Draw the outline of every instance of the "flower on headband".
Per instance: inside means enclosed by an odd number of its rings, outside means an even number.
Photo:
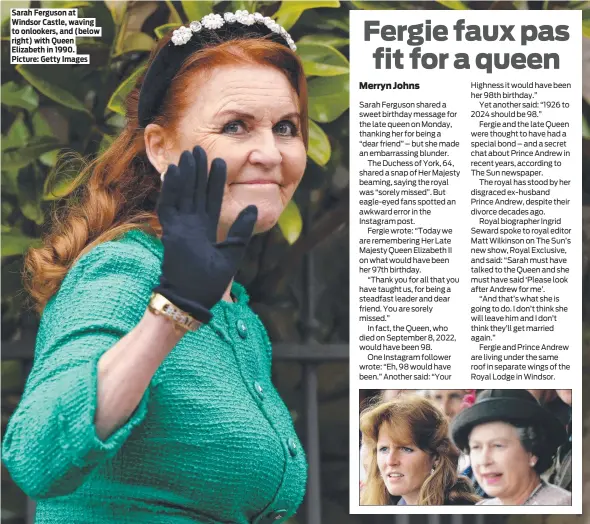
[[[247,11],[244,10],[240,11],[236,11],[236,18],[239,23],[249,26],[254,24],[255,20],[254,15],[250,14]]]
[[[184,45],[189,42],[193,34],[201,31],[203,27],[209,30],[215,30],[220,28],[226,24],[233,24],[237,22],[243,25],[250,26],[257,23],[263,24],[271,31],[281,36],[286,42],[293,52],[297,49],[293,40],[285,29],[272,19],[257,12],[252,15],[245,10],[238,10],[234,13],[228,12],[224,13],[223,18],[221,15],[212,13],[205,16],[200,21],[194,21],[190,23],[189,27],[182,26],[174,31],[171,40],[174,45]]]
[[[218,29],[224,25],[224,20],[219,14],[215,14],[211,13],[203,17],[201,21],[202,25],[206,28],[210,30]]]
[[[191,31],[194,33],[200,32],[202,28],[202,24],[201,23],[197,21],[192,21],[189,26]]]
[[[192,30],[184,26],[182,26],[174,31],[171,40],[176,45],[183,45],[187,43],[191,40],[192,34]]]
[[[230,24],[235,23],[237,19],[235,14],[230,12],[226,12],[223,16],[226,22]]]

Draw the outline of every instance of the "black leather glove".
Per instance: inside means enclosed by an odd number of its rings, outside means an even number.
[[[213,160],[208,178],[207,173],[207,158],[203,148],[196,146],[192,153],[186,151],[182,153],[178,166],[170,165],[165,175],[158,203],[157,210],[163,232],[161,238],[164,248],[164,253],[160,283],[154,290],[164,296],[179,308],[192,315],[195,319],[205,323],[211,319],[212,315],[209,310],[220,300],[236,272],[252,234],[257,218],[257,207],[251,204],[242,210],[231,227],[226,240],[217,243],[217,231],[226,177],[226,163],[218,158]]]

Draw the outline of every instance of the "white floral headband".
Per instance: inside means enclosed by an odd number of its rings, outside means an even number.
[[[234,13],[228,12],[224,13],[223,18],[221,15],[212,13],[205,16],[199,21],[194,21],[189,24],[189,27],[182,26],[173,31],[171,41],[177,46],[184,45],[189,42],[194,33],[199,33],[203,27],[210,30],[218,29],[227,24],[239,23],[243,25],[250,26],[256,23],[265,25],[271,31],[283,37],[292,51],[296,51],[297,48],[289,33],[281,26],[269,17],[264,16],[257,12],[252,14],[245,10],[238,10]]]
[[[138,107],[138,122],[143,127],[151,123],[158,112],[167,92],[168,87],[186,59],[197,50],[209,44],[216,44],[227,40],[245,38],[258,38],[258,36],[272,36],[273,40],[289,48],[294,52],[296,48],[294,41],[286,30],[270,18],[257,13],[251,14],[244,10],[239,10],[234,13],[225,13],[223,17],[218,14],[208,14],[199,21],[192,21],[188,27],[182,26],[173,31],[171,39],[161,48],[153,59],[141,85]],[[214,33],[220,41],[214,39],[209,42]],[[220,32],[215,31],[223,27]]]

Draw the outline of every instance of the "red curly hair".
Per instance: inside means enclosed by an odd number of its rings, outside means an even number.
[[[138,100],[142,77],[126,101],[126,126],[110,147],[85,167],[73,184],[78,189],[68,198],[67,205],[52,214],[50,231],[44,238],[44,247],[29,250],[25,258],[24,285],[35,302],[36,308],[40,313],[50,298],[57,292],[66,274],[77,259],[97,245],[118,237],[132,229],[142,229],[157,236],[162,232],[154,209],[161,184],[159,175],[147,158],[144,140],[144,129],[138,124]],[[192,101],[190,86],[195,72],[203,73],[222,65],[245,64],[267,65],[278,69],[287,77],[299,98],[303,140],[307,148],[308,141],[307,114],[307,85],[302,65],[298,57],[287,47],[264,38],[231,40],[196,51],[185,62],[174,78],[164,100],[160,113],[152,122],[172,130]],[[152,62],[157,52],[170,40],[170,35],[162,40],[152,53],[148,65]]]

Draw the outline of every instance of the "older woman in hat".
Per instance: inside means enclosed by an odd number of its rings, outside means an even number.
[[[473,505],[480,499],[475,494],[469,480],[456,474],[459,452],[450,440],[446,416],[428,400],[416,395],[406,394],[395,399],[365,410],[361,415],[360,426],[366,451],[367,477],[361,491],[361,505]]]
[[[565,429],[556,417],[539,405],[535,398],[527,390],[487,390],[480,393],[475,404],[456,415],[451,428],[453,438],[458,447],[468,452],[476,479],[485,492],[493,498],[478,502],[484,505],[571,505],[571,494],[565,490],[541,480],[540,474],[547,469],[557,448],[567,437]]]
[[[246,291],[233,280],[251,235],[269,230],[277,221],[301,179],[306,165],[307,109],[305,76],[290,35],[267,16],[240,12],[206,16],[164,39],[152,55],[146,77],[127,100],[127,125],[119,137],[83,174],[85,183],[53,225],[44,246],[28,254],[29,288],[43,314],[36,346],[35,361],[20,404],[10,421],[4,442],[3,458],[14,480],[30,496],[38,500],[36,522],[208,524],[280,522],[294,513],[304,496],[307,463],[293,427],[291,416],[271,382],[271,349],[265,329],[249,307]]]

